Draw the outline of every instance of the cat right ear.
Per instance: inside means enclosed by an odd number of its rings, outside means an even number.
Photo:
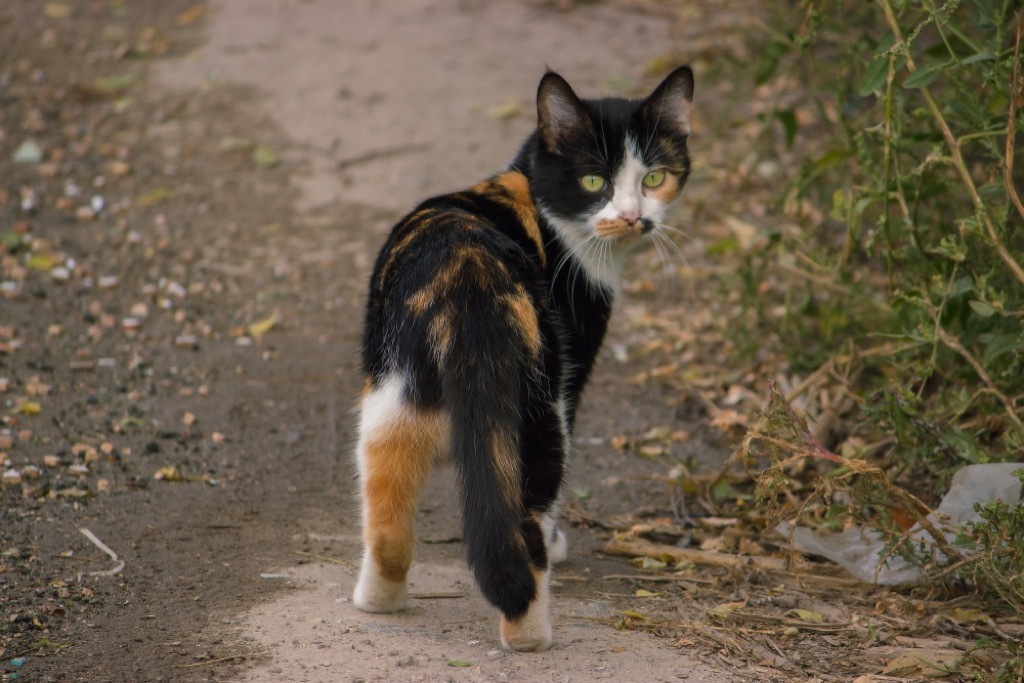
[[[564,140],[575,131],[589,125],[589,118],[580,100],[566,81],[555,72],[548,71],[539,84],[537,95],[538,129],[541,140],[546,150],[553,153],[559,151],[560,141]]]
[[[644,104],[645,109],[650,117],[656,121],[662,121],[675,124],[679,131],[685,135],[690,134],[690,104],[693,98],[694,82],[692,70],[687,66],[681,66],[670,73],[647,99]]]

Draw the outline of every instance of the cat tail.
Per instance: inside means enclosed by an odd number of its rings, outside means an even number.
[[[533,572],[523,529],[525,513],[522,497],[519,447],[522,419],[520,414],[521,384],[528,369],[522,366],[525,357],[515,330],[491,320],[464,320],[463,334],[455,334],[467,348],[455,348],[449,358],[453,361],[442,375],[446,397],[452,411],[451,448],[460,488],[468,562],[486,599],[513,620],[526,612],[537,593],[537,581]]]

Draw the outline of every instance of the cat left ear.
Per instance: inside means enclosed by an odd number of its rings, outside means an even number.
[[[690,124],[689,111],[693,95],[694,83],[692,70],[687,66],[681,66],[668,75],[649,97],[644,101],[644,107],[652,119],[676,125],[682,134],[689,135],[691,129]]]
[[[555,72],[548,71],[542,79],[538,87],[537,97],[538,129],[542,141],[548,152],[559,152],[559,142],[569,136],[572,132],[589,125],[589,118],[581,102],[567,82]]]

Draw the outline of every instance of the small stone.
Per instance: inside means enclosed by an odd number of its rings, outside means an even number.
[[[396,666],[401,667],[407,667],[414,666],[418,664],[417,660],[411,655],[396,661]]]
[[[59,456],[53,455],[44,455],[43,460],[44,466],[48,467],[53,468],[59,467],[61,463]]]
[[[175,338],[175,344],[178,348],[193,349],[198,348],[198,338],[194,335],[180,335]]]
[[[30,480],[38,479],[41,475],[42,472],[40,468],[34,465],[29,465],[24,467],[21,471],[22,475],[25,479],[32,479]]]
[[[22,474],[16,469],[12,468],[5,471],[0,475],[0,479],[4,484],[11,485],[21,484],[22,480]]]
[[[91,470],[87,466],[83,465],[71,465],[68,469],[69,473],[76,476],[83,477],[89,476],[91,474]]]
[[[29,139],[24,141],[15,151],[12,156],[12,161],[15,163],[36,164],[41,162],[43,157],[41,147],[33,140]]]
[[[114,275],[106,275],[98,278],[96,285],[102,289],[109,289],[118,285],[120,280],[118,276]]]

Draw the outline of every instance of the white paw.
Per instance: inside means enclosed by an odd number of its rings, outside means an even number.
[[[501,643],[504,648],[525,652],[539,652],[547,650],[552,645],[552,627],[546,610],[531,609],[522,617],[514,622],[502,617],[500,627]]]
[[[558,529],[555,533],[555,538],[550,544],[548,548],[548,555],[549,563],[556,564],[567,560],[568,550],[567,537],[564,531]]]
[[[405,609],[407,602],[407,586],[405,582],[392,582],[377,575],[365,562],[353,595],[353,602],[357,608],[365,612],[374,613],[388,613],[395,612]]]

